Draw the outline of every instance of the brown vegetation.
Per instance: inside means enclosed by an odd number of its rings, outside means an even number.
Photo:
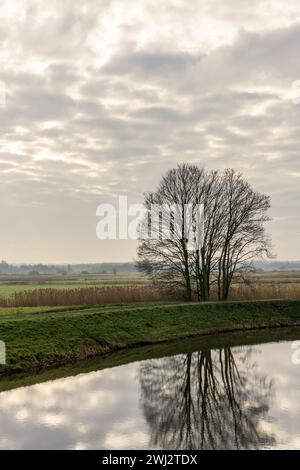
[[[252,284],[248,285],[244,284],[238,284],[231,286],[229,296],[229,300],[253,300],[276,299],[300,299],[300,283],[294,283],[296,284],[291,283],[287,284],[288,283],[275,283],[273,284]]]
[[[134,286],[132,287],[90,287],[70,289],[53,289],[49,288],[41,289],[28,290],[17,292],[7,296],[0,297],[0,307],[20,307],[49,306],[90,305],[114,303],[128,303],[146,301],[156,301],[165,299],[163,293],[157,288],[145,286]]]
[[[70,289],[53,289],[49,288],[41,289],[27,290],[0,297],[0,307],[20,307],[53,306],[91,305],[104,304],[129,303],[152,301],[166,301],[183,300],[184,294],[178,290],[177,293],[163,293],[159,288],[143,285],[145,286],[134,286],[90,287]],[[275,283],[273,284],[236,284],[231,287],[229,296],[229,300],[250,300],[273,299],[300,299],[300,283]],[[218,292],[213,290],[211,294],[211,300],[218,300]]]

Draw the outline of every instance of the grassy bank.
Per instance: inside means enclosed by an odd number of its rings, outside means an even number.
[[[34,373],[30,372],[26,372],[2,376],[0,382],[0,392],[20,387],[33,385],[39,383],[77,375],[83,373],[87,373],[125,365],[132,362],[137,362],[151,359],[155,359],[182,354],[190,354],[196,351],[229,347],[249,346],[281,341],[291,341],[298,340],[300,336],[300,327],[277,328],[234,332],[214,335],[197,336],[192,338],[187,338],[174,341],[161,343],[134,348],[128,348],[102,356],[81,360],[54,368],[42,369]]]
[[[300,325],[300,301],[277,300],[269,301],[239,302],[195,304],[167,304],[111,305],[79,308],[33,309],[5,309],[0,312],[0,339],[6,343],[7,351],[7,365],[1,367],[1,372],[4,373],[48,367],[107,353],[126,348],[172,340],[197,335],[204,335],[232,331]]]

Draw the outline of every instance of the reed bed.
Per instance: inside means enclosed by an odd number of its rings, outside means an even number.
[[[130,287],[93,287],[69,289],[38,289],[16,292],[7,296],[0,297],[0,307],[25,307],[48,306],[60,306],[108,304],[113,303],[129,303],[147,301],[157,301],[166,299],[163,294],[158,288],[144,286],[134,286]]]
[[[180,292],[165,293],[157,287],[144,285],[145,286],[133,286],[89,287],[69,289],[40,288],[32,290],[19,291],[5,296],[0,296],[0,307],[23,307],[56,306],[91,305],[144,302],[151,301],[166,301],[183,300]],[[250,284],[252,285],[239,284],[233,285],[230,292],[229,300],[247,300],[280,299],[300,299],[300,283],[281,284],[277,283],[275,284]],[[217,293],[213,291],[211,294],[211,300],[217,300]]]
[[[233,285],[230,291],[229,300],[254,300],[277,299],[300,299],[300,283],[282,283],[284,284],[275,283],[273,284],[254,284],[250,285],[240,284]]]

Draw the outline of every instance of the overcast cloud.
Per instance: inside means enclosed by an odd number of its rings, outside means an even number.
[[[119,195],[128,194],[130,202],[142,202],[142,191],[154,189],[164,171],[180,162],[200,163],[209,169],[231,167],[241,170],[254,187],[271,195],[273,221],[269,227],[275,251],[280,259],[300,259],[299,183],[300,105],[293,104],[293,98],[299,91],[292,89],[292,83],[300,78],[300,5],[297,0],[253,1],[162,0],[159,4],[154,0],[104,0],[72,1],[10,0],[1,2],[0,11],[1,70],[0,79],[6,86],[6,105],[0,105],[0,169],[1,257],[11,262],[68,262],[125,261],[135,256],[135,243],[131,241],[100,242],[96,237],[96,208],[99,203],[115,201]]]

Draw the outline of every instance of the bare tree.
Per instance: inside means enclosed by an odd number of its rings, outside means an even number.
[[[223,198],[222,189],[222,180],[219,172],[215,171],[204,175],[204,182],[201,193],[197,195],[196,204],[203,204],[205,221],[203,228],[203,243],[200,247],[195,243],[194,261],[193,265],[194,273],[194,278],[196,282],[197,294],[197,298],[204,301],[208,300],[210,296],[211,286],[215,281],[213,274],[216,270],[218,265],[217,254],[220,250],[222,242],[222,225],[224,220],[222,198]]]
[[[265,256],[270,257],[270,241],[265,232],[264,224],[270,219],[267,213],[270,207],[270,197],[254,191],[249,184],[240,174],[231,169],[226,169],[222,177],[223,209],[223,233],[220,253],[218,255],[218,289],[219,299],[227,300],[230,287],[235,275],[241,274],[251,267],[250,261]]]
[[[157,282],[163,282],[165,286],[179,287],[183,289],[187,300],[191,300],[193,295],[193,264],[194,258],[189,247],[189,241],[187,237],[188,225],[186,209],[189,205],[192,212],[190,219],[195,220],[196,201],[201,198],[197,195],[202,190],[204,183],[204,171],[196,166],[183,164],[171,170],[165,175],[156,191],[145,195],[145,206],[148,212],[146,223],[142,230],[142,238],[149,229],[149,219],[154,206],[159,206],[158,223],[150,219],[150,237],[141,241],[138,252],[140,269],[147,273]]]
[[[141,230],[141,238],[138,252],[139,268],[166,288],[183,290],[186,300],[192,300],[195,296],[199,300],[209,300],[212,286],[217,285],[219,299],[226,300],[235,275],[244,272],[249,265],[250,260],[269,254],[269,240],[265,234],[264,223],[269,220],[267,213],[270,206],[270,198],[254,191],[241,175],[233,170],[207,172],[202,168],[195,165],[182,164],[171,170],[163,177],[156,191],[145,195],[146,220]],[[199,240],[198,214],[200,204],[203,204],[205,221],[203,232],[203,244]],[[155,222],[153,216],[153,207],[159,207]],[[185,211],[188,206],[189,214]]]

